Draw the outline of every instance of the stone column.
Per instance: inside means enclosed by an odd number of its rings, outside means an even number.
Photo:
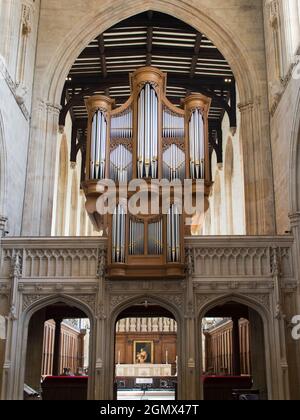
[[[108,300],[106,293],[105,284],[106,268],[107,260],[106,251],[102,249],[103,250],[99,250],[99,265],[98,272],[99,286],[97,298],[97,304],[95,321],[94,344],[94,348],[93,355],[94,359],[95,373],[93,395],[93,399],[99,401],[111,399],[111,396],[113,384],[111,379],[113,375],[110,376],[109,368],[111,357],[114,359],[114,354],[109,353],[112,352],[110,345],[107,317],[107,310],[106,303]]]
[[[262,125],[260,107],[261,109],[260,99],[239,105],[241,116],[241,132],[243,155],[244,181],[245,191],[246,229],[247,235],[252,235],[275,234],[275,213],[272,174],[271,150],[269,130],[262,130]]]
[[[60,370],[60,365],[61,345],[61,326],[63,319],[61,318],[56,318],[54,319],[55,323],[55,334],[54,341],[53,362],[53,376],[59,376],[63,373]]]
[[[41,100],[38,101],[34,109],[29,146],[29,155],[30,157],[27,174],[26,185],[22,231],[22,235],[27,236],[51,236],[51,231],[54,191],[57,149],[58,121],[60,106],[48,103]]]
[[[181,376],[182,382],[179,389],[180,393],[179,398],[186,400],[197,400],[197,375],[198,369],[196,369],[196,351],[198,336],[198,331],[196,331],[194,295],[193,284],[194,265],[192,251],[191,249],[186,249],[186,282],[184,286],[185,294],[184,317],[184,322],[182,336],[181,348],[182,354],[181,358],[183,362],[181,365],[183,371]]]
[[[241,374],[241,367],[240,348],[240,344],[239,323],[239,318],[235,317],[231,319],[233,323],[232,338],[232,357],[233,375],[236,376],[240,376]]]

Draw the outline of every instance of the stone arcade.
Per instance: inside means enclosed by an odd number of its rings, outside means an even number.
[[[155,347],[155,365],[170,364],[178,385],[177,395],[180,400],[200,400],[206,398],[203,376],[209,369],[203,332],[205,319],[232,319],[231,345],[222,337],[221,355],[229,348],[236,354],[229,361],[229,370],[241,376],[240,345],[247,344],[251,377],[262,398],[273,400],[300,399],[300,342],[293,332],[295,317],[300,315],[300,83],[299,73],[300,33],[300,8],[298,0],[188,0],[117,0],[111,1],[0,0],[0,394],[3,401],[24,399],[24,384],[40,387],[44,324],[56,314],[58,319],[89,319],[88,382],[87,398],[93,400],[111,400],[115,398],[116,364],[125,365],[132,362],[116,350],[116,324],[125,319],[122,334],[131,334],[120,351],[132,352],[134,340],[147,342],[150,331]],[[205,164],[205,213],[194,215],[192,228],[178,230],[179,245],[168,239],[169,223],[139,215],[132,223],[136,227],[143,222],[144,235],[141,255],[134,255],[132,242],[123,226],[125,238],[114,241],[114,216],[106,218],[95,216],[93,183],[101,178],[91,176],[90,169],[115,163],[116,173],[123,170],[130,155],[134,178],[156,178],[156,168],[161,175],[165,166],[177,173],[185,161],[185,178],[198,178],[200,164]],[[120,129],[132,130],[132,136],[107,134],[109,149],[91,159],[94,113],[99,112],[102,123],[125,115],[132,103],[132,114],[137,116],[141,88],[148,85],[157,115],[177,117],[175,125],[170,128],[162,117],[150,121],[163,133],[152,147],[153,156],[136,154],[148,144],[136,141],[142,117]],[[197,155],[191,144],[189,118],[196,109],[206,130],[202,134],[203,155]],[[172,320],[177,339],[159,347],[156,336],[171,332],[161,319]],[[249,320],[250,338],[239,336],[239,320]],[[162,250],[147,254],[148,250],[159,242],[160,234],[164,237]],[[154,243],[148,237],[152,223],[156,226]],[[113,153],[122,150],[122,166]],[[196,98],[201,101],[187,109],[189,101]],[[171,212],[175,226],[183,225]],[[175,126],[176,136],[165,134]]]

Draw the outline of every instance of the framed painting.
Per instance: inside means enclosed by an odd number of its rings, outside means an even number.
[[[133,362],[135,364],[153,364],[154,362],[154,342],[152,341],[134,341],[134,345]]]

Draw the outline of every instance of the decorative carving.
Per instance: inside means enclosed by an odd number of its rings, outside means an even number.
[[[97,277],[100,279],[104,279],[106,278],[107,268],[107,253],[105,249],[101,248],[100,250],[99,248],[98,266]]]
[[[213,297],[209,295],[203,294],[205,295],[198,294],[196,299],[197,305],[197,310],[200,310],[205,303],[209,301],[209,300]],[[213,296],[214,298],[215,296],[215,295]]]
[[[45,297],[44,295],[36,294],[24,294],[23,297],[23,311],[27,310],[30,307],[35,303],[40,300],[44,298]]]
[[[113,295],[115,296],[111,296],[110,301],[110,308],[111,312],[113,310],[121,304],[127,300],[128,300],[133,297],[132,296],[124,295]]]
[[[247,296],[257,301],[263,305],[266,309],[270,310],[270,295],[268,294],[248,294]]]
[[[96,310],[96,298],[95,294],[85,294],[83,295],[74,295],[73,297],[82,302],[86,304],[91,309],[94,314]]]
[[[186,248],[186,272],[189,277],[190,277],[194,274],[195,270],[194,263],[193,252],[191,247],[187,247],[189,248]]]
[[[169,295],[164,297],[171,303],[175,305],[178,309],[182,310],[183,308],[183,296],[181,295]]]
[[[22,276],[22,270],[23,264],[22,255],[22,251],[20,250],[14,250],[12,255],[11,266],[11,278],[18,279],[20,279]]]

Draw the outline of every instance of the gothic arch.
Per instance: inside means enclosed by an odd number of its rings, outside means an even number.
[[[6,170],[6,146],[5,142],[4,125],[1,112],[0,110],[0,217],[5,216],[6,212],[5,213],[6,202],[7,184],[6,186],[7,181]]]
[[[88,398],[93,399],[95,376],[94,355],[95,351],[94,347],[95,343],[95,329],[96,327],[94,319],[94,308],[85,303],[80,299],[75,296],[71,296],[63,294],[56,294],[56,295],[45,297],[41,296],[22,313],[21,325],[19,338],[18,353],[16,357],[19,363],[16,363],[19,367],[18,383],[17,383],[19,399],[23,399],[23,391],[25,375],[27,342],[29,323],[33,315],[42,309],[59,302],[64,303],[67,305],[76,307],[86,314],[90,321],[91,330],[89,350],[90,369],[90,373],[88,385]]]
[[[222,295],[216,296],[206,302],[201,306],[197,308],[198,313],[197,324],[197,331],[201,331],[198,341],[199,351],[198,350],[199,358],[197,365],[199,369],[198,376],[199,378],[201,374],[202,358],[202,320],[209,311],[217,306],[221,306],[227,303],[232,302],[238,303],[248,307],[258,314],[262,322],[263,329],[265,356],[266,377],[269,399],[272,399],[273,389],[272,385],[274,380],[272,377],[272,362],[270,356],[272,338],[270,333],[271,319],[270,311],[262,303],[255,299],[255,295],[251,297],[236,293],[229,293]],[[203,390],[201,385],[201,396],[203,391]]]
[[[148,301],[149,303],[158,305],[166,309],[173,314],[178,326],[177,333],[177,350],[179,363],[178,364],[178,391],[181,396],[181,392],[183,377],[182,379],[183,358],[182,356],[183,350],[180,338],[182,334],[183,324],[183,316],[177,306],[169,300],[159,297],[154,294],[141,294],[133,297],[125,296],[121,303],[116,305],[112,310],[108,321],[110,337],[109,342],[109,349],[107,349],[109,355],[108,362],[108,366],[113,368],[108,369],[106,380],[108,387],[108,392],[112,392],[113,388],[113,377],[112,372],[114,372],[114,351],[111,350],[114,349],[115,335],[115,326],[118,316],[125,310],[136,304],[141,303],[141,301]],[[112,394],[108,397],[112,398]]]
[[[245,53],[246,49],[242,42],[238,39],[224,23],[212,10],[192,5],[187,1],[177,0],[171,0],[167,2],[163,0],[129,0],[126,4],[126,9],[123,8],[124,0],[115,0],[113,8],[109,7],[102,11],[100,6],[98,14],[91,12],[80,22],[58,48],[57,53],[51,60],[39,85],[42,97],[46,98],[54,104],[59,104],[61,94],[65,80],[72,65],[84,47],[95,37],[120,21],[145,11],[152,10],[172,15],[189,24],[196,29],[204,33],[220,50],[228,61],[235,75],[239,89],[241,102],[246,104],[252,101],[255,97],[260,96],[260,88],[256,70],[252,62]],[[122,19],[120,19],[120,9],[122,13]]]

